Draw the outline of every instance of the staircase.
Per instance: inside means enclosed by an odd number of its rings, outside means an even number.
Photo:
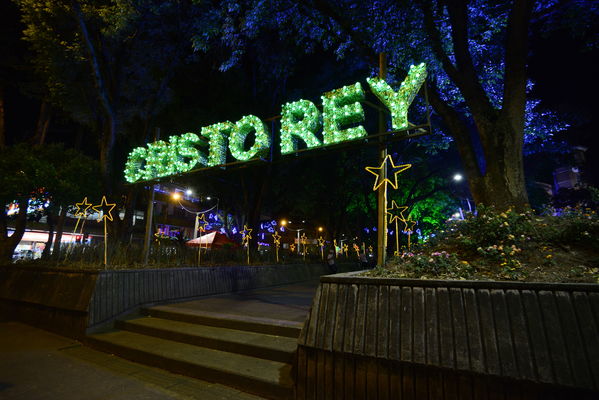
[[[252,316],[215,313],[203,310],[183,309],[172,306],[158,306],[142,309],[143,316],[132,319],[116,321],[115,330],[89,335],[87,339],[89,346],[138,362],[207,381],[216,382],[270,399],[293,399],[293,382],[291,374],[292,365],[302,324],[294,321],[278,320]]]

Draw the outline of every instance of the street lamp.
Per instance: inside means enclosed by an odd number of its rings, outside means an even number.
[[[181,202],[182,197],[181,192],[175,192],[171,195],[174,200],[176,200],[181,208],[187,212],[191,214],[195,214],[195,222],[194,226],[193,239],[197,239],[197,233],[199,226],[199,215],[210,211],[216,208],[218,214],[219,197],[215,197],[216,201],[216,205],[206,210],[198,211],[192,211],[186,208]],[[188,189],[184,192],[189,196],[193,194],[193,191],[190,189]],[[206,200],[210,201],[212,198],[207,195]]]
[[[463,179],[463,175],[459,173],[455,173],[453,177],[453,180],[457,183],[461,182]],[[462,199],[460,195],[460,201],[459,214],[461,219],[463,220],[464,218],[464,213],[461,206],[463,204],[461,203]],[[471,204],[469,200],[469,198],[466,194],[465,198],[466,202],[467,203],[469,212],[472,213],[472,209]],[[462,189],[460,189],[461,193]]]
[[[300,232],[305,230],[305,228],[294,229],[292,228],[287,227],[287,224],[292,222],[284,219],[280,222],[281,227],[282,226],[285,227],[290,230],[293,231],[297,232],[297,243],[298,255],[300,255],[301,254],[300,249],[301,248],[300,243]]]

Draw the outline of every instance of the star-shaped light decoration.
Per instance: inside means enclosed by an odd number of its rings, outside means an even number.
[[[113,218],[111,213],[114,208],[115,208],[116,204],[117,203],[108,203],[106,197],[107,196],[103,196],[100,204],[92,207],[93,210],[98,213],[103,212],[103,215],[96,221],[100,222],[100,221],[108,219],[109,221],[113,221]]]
[[[205,232],[205,227],[208,223],[205,218],[205,214],[201,214],[201,216],[197,217],[198,219],[198,227],[199,231],[204,232]]]
[[[368,247],[369,253],[373,253],[373,248],[371,245]]]
[[[389,222],[390,224],[396,221],[397,220],[404,221],[405,217],[403,216],[403,212],[407,210],[409,208],[406,206],[398,206],[394,199],[393,201],[392,199],[392,203],[391,207],[386,210],[386,214],[390,215],[389,216]]]
[[[318,238],[318,243],[320,247],[323,247],[325,244],[325,239],[321,237]]]
[[[241,231],[242,237],[242,245],[244,246],[248,246],[249,244],[250,239],[252,238],[251,233],[253,229],[249,229],[246,224],[245,226],[244,224],[244,228],[242,232]]]
[[[345,243],[343,245],[343,252],[347,253],[345,254],[347,255],[348,250],[349,246]]]
[[[295,244],[290,244],[290,250],[292,253],[295,252]]]
[[[411,167],[411,164],[407,164],[396,166],[392,160],[391,155],[387,155],[379,167],[365,167],[366,170],[376,176],[376,179],[373,188],[375,191],[382,185],[387,183],[391,185],[394,189],[398,189],[397,175]],[[388,161],[389,163],[387,170],[387,174],[389,177],[392,173],[392,179],[383,176],[383,168]]]
[[[92,203],[88,203],[87,198],[86,196],[81,203],[76,203],[75,205],[77,209],[77,210],[74,215],[77,217],[83,216],[87,215],[87,211],[91,206],[92,208]]]
[[[278,246],[280,243],[281,234],[280,236],[276,230],[274,234],[272,234],[273,238],[273,243]]]
[[[301,243],[305,245],[307,242],[307,238],[305,234],[306,233],[303,233],[300,239],[301,239]]]
[[[417,223],[417,221],[412,220],[411,217],[408,217],[408,219],[402,221],[405,223],[405,227],[404,232],[408,232],[410,233],[414,232],[414,228]]]

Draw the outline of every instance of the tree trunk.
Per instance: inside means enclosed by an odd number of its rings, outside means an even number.
[[[51,250],[54,237],[55,220],[55,216],[52,212],[48,211],[46,216],[47,220],[48,230],[48,238],[45,245],[44,249],[42,253],[42,259],[47,260],[51,254]]]
[[[125,212],[122,220],[118,215],[118,210],[116,207],[113,211],[113,215],[114,221],[113,225],[114,230],[113,235],[121,243],[129,243],[133,225],[132,222],[139,190],[139,186],[130,186],[127,190],[127,197],[124,206]]]
[[[48,129],[51,117],[51,109],[50,104],[43,99],[40,106],[40,110],[36,127],[35,134],[32,140],[33,145],[42,145],[45,143],[47,131]]]
[[[528,208],[528,198],[525,183],[522,149],[523,145],[523,136],[512,128],[512,124],[504,117],[500,117],[482,136],[488,138],[487,143],[483,143],[486,167],[484,175],[480,174],[469,178],[470,187],[475,203],[495,206],[499,211],[511,208],[521,211]]]
[[[15,228],[12,235],[8,237],[7,224],[7,217],[5,212],[0,213],[0,263],[10,263],[15,249],[21,240],[25,231],[26,225],[27,208],[28,202],[28,197],[22,197],[17,200],[19,209],[15,222]]]
[[[108,89],[100,66],[100,62],[94,45],[91,39],[83,13],[77,0],[72,0],[71,3],[76,21],[80,29],[82,35],[83,43],[88,53],[92,76],[100,103],[104,112],[104,119],[103,134],[101,140],[100,156],[101,170],[103,178],[104,191],[107,196],[112,195],[112,183],[113,151],[116,134],[116,114],[111,103]]]
[[[101,140],[100,159],[100,165],[103,181],[103,189],[106,196],[111,196],[113,193],[113,152],[116,133],[116,123],[114,115],[112,114],[107,114],[104,122],[103,135]]]
[[[64,223],[66,219],[67,211],[67,207],[62,206],[60,212],[56,228],[56,233],[54,241],[53,250],[53,258],[57,260],[60,258],[61,248],[61,243],[64,227]]]

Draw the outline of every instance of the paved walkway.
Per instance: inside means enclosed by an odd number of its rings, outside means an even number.
[[[11,321],[0,321],[0,400],[65,400],[78,399],[145,400],[200,399],[247,400],[259,398],[222,385],[202,381],[178,375],[132,362],[104,353],[93,350],[73,340],[23,324]],[[310,282],[211,297],[177,304],[173,306],[229,314],[235,314],[303,322],[307,314],[318,282]]]
[[[315,280],[307,282],[254,290],[243,292],[208,297],[197,300],[168,305],[177,308],[198,310],[219,313],[285,320],[304,323],[319,281]]]

